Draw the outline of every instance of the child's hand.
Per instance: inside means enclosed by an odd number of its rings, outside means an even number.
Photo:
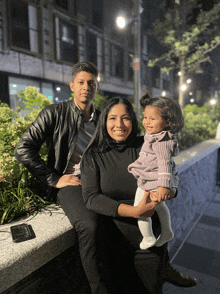
[[[158,191],[151,191],[150,193],[150,197],[151,201],[156,202],[160,203],[158,201],[157,192]]]
[[[162,187],[158,187],[157,192],[157,201],[159,202],[167,200],[170,198],[170,189],[168,188]]]

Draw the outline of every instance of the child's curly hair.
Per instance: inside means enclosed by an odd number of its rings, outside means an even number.
[[[184,119],[180,105],[172,99],[164,97],[157,97],[153,98],[151,97],[147,94],[145,94],[145,95],[141,97],[140,104],[143,109],[147,106],[152,106],[156,107],[160,109],[162,118],[167,122],[168,122],[168,127],[165,129],[168,130],[174,134],[180,132],[184,125]]]

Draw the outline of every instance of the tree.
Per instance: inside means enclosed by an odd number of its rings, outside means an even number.
[[[154,26],[155,28],[154,33],[161,44],[165,47],[166,51],[162,56],[149,61],[148,66],[153,66],[157,63],[164,65],[162,69],[163,71],[168,73],[172,70],[178,70],[181,72],[179,86],[179,102],[181,106],[184,106],[183,94],[180,88],[185,81],[186,74],[194,72],[197,73],[201,63],[207,62],[211,62],[210,53],[219,46],[220,42],[219,32],[220,30],[220,4],[215,4],[209,11],[202,10],[202,7],[197,0],[183,0],[178,3],[180,4],[175,4],[173,8],[167,9],[163,20],[157,20]]]

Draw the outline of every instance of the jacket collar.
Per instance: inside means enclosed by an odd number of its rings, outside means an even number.
[[[77,105],[74,99],[74,97],[71,102],[72,102],[71,105],[71,107],[76,114],[80,116],[84,117],[84,113],[82,109]],[[92,120],[95,121],[97,120],[97,109],[95,109],[95,108],[92,104],[92,112],[90,120],[91,122]]]

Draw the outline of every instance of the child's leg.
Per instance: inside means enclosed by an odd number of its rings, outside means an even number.
[[[172,240],[174,235],[172,230],[171,225],[170,213],[168,208],[165,202],[160,202],[156,207],[156,211],[158,215],[160,221],[161,227],[161,234],[157,240],[156,245],[157,247],[161,246],[167,242],[171,240]]]
[[[156,241],[156,239],[154,236],[152,229],[152,222],[150,217],[140,217],[142,218],[138,218],[138,225],[143,238],[142,242],[140,244],[140,248],[142,249],[146,249],[155,245]],[[136,193],[135,197],[134,206],[138,205],[138,204],[141,200],[143,198],[144,194],[145,191],[139,188],[138,187]]]

